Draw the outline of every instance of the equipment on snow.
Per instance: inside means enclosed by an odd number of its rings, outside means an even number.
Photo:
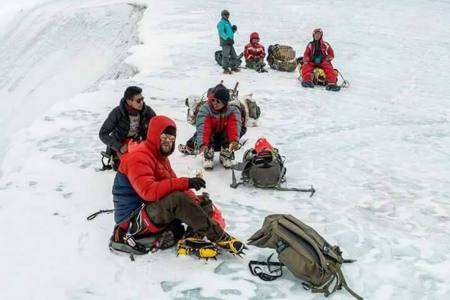
[[[323,293],[326,297],[343,288],[347,290],[352,296],[359,300],[364,299],[350,289],[347,284],[341,269],[342,263],[350,263],[356,261],[343,259],[342,252],[338,246],[332,246],[318,233],[311,227],[305,224],[291,215],[281,214],[274,214],[266,217],[262,227],[249,238],[249,244],[258,247],[275,249],[278,255],[279,264],[275,264],[268,259],[267,262],[260,262],[250,261],[249,266],[252,273],[264,280],[273,280],[283,275],[281,270],[274,275],[274,266],[279,266],[279,270],[284,266],[296,276],[303,281],[302,284],[305,289],[315,293]],[[260,265],[267,266],[269,273],[264,273],[262,269],[256,269],[254,265]]]
[[[263,261],[259,261],[251,260],[248,265],[251,273],[252,275],[257,276],[261,279],[265,281],[272,281],[282,276],[283,275],[283,271],[282,267],[284,266],[283,264],[279,262],[275,262],[271,261],[271,259],[274,254],[273,253],[268,257],[267,261],[261,262]],[[268,271],[264,272],[263,268],[261,266],[264,266],[264,269]]]
[[[200,258],[203,258],[207,260],[212,258],[216,260],[216,256],[219,254],[217,247],[214,243],[197,238],[193,237],[182,239],[177,243],[177,256],[194,255]]]
[[[217,50],[214,55],[216,61],[221,67],[222,65],[222,61],[223,55],[222,50]],[[237,69],[242,63],[242,61],[243,53],[242,53],[237,56],[235,66]]]
[[[281,71],[292,72],[296,69],[298,63],[295,55],[296,55],[295,51],[291,46],[275,44],[276,45],[270,45],[268,49],[268,54],[267,59],[269,66],[273,69]]]
[[[274,189],[282,191],[294,191],[310,193],[310,197],[312,197],[316,190],[312,187],[308,189],[292,188],[282,187],[281,184],[286,182],[286,171],[285,164],[286,158],[280,155],[278,149],[273,147],[265,138],[260,138],[255,142],[255,147],[247,150],[244,154],[242,163],[237,164],[232,167],[232,182],[230,187],[237,188],[240,184],[245,185],[250,184],[256,187]],[[235,171],[241,171],[241,178],[238,183],[236,179]]]
[[[120,163],[119,157],[114,153],[111,154],[106,152],[107,151],[102,151],[100,152],[101,156],[101,159],[102,167],[95,170],[100,171],[112,170],[117,171]]]

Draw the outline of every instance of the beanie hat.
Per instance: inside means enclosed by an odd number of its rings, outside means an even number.
[[[230,15],[230,12],[227,10],[225,9],[221,11],[221,16],[223,17],[225,15]]]
[[[222,86],[222,87],[215,90],[214,94],[214,98],[218,99],[219,100],[224,104],[227,105],[230,99],[230,97],[229,90]]]
[[[170,135],[176,136],[176,128],[172,126],[167,126],[169,127],[166,127],[162,133]]]

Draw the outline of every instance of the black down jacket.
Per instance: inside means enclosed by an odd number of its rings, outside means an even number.
[[[126,103],[125,99],[122,98],[119,106],[116,107],[111,111],[101,127],[99,134],[100,140],[111,149],[117,152],[119,151],[124,141],[127,137],[130,127],[130,120],[129,115],[125,107]],[[144,140],[147,135],[148,124],[151,118],[156,115],[152,108],[146,105],[145,104],[140,113],[139,135],[132,138],[136,140]]]

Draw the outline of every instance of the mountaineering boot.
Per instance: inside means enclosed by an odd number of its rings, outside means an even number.
[[[326,90],[331,91],[340,91],[341,88],[339,88],[341,87],[335,84],[329,84],[326,86]]]
[[[179,152],[186,155],[192,155],[196,154],[195,151],[195,149],[187,145],[181,144],[179,144],[178,147]]]
[[[218,255],[218,251],[216,246],[212,243],[199,238],[193,237],[182,239],[177,243],[177,255],[194,255],[200,258],[206,258],[204,259],[214,258]]]
[[[221,150],[219,160],[225,169],[231,168],[234,163],[234,152],[230,151],[230,150],[225,148]]]
[[[236,72],[240,72],[240,68],[236,67],[234,68],[232,68],[231,71]]]
[[[314,86],[313,82],[309,81],[302,81],[301,84],[303,87],[308,88],[314,88]]]
[[[232,74],[232,71],[228,68],[224,68],[223,73],[224,74]]]
[[[109,246],[111,250],[114,250],[133,254],[140,255],[148,253],[152,249],[149,247],[147,247],[138,242],[130,235],[123,229],[116,225],[113,232],[113,236],[110,239]]]
[[[215,242],[216,245],[232,254],[240,255],[241,254],[246,254],[242,251],[248,248],[243,243],[235,238],[226,233],[224,233],[224,237],[219,240]]]
[[[212,170],[214,166],[214,150],[215,149],[211,148],[204,152],[203,164],[203,168],[206,170]]]

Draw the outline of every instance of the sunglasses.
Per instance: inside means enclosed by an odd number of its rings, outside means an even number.
[[[214,102],[218,104],[222,104],[224,103],[220,100],[215,98],[212,98],[212,102]]]
[[[137,98],[132,101],[134,101],[139,104],[140,103],[144,101],[144,97],[139,97],[141,98]]]
[[[174,143],[176,139],[176,136],[165,134],[161,134],[160,139],[161,141],[166,142]]]

